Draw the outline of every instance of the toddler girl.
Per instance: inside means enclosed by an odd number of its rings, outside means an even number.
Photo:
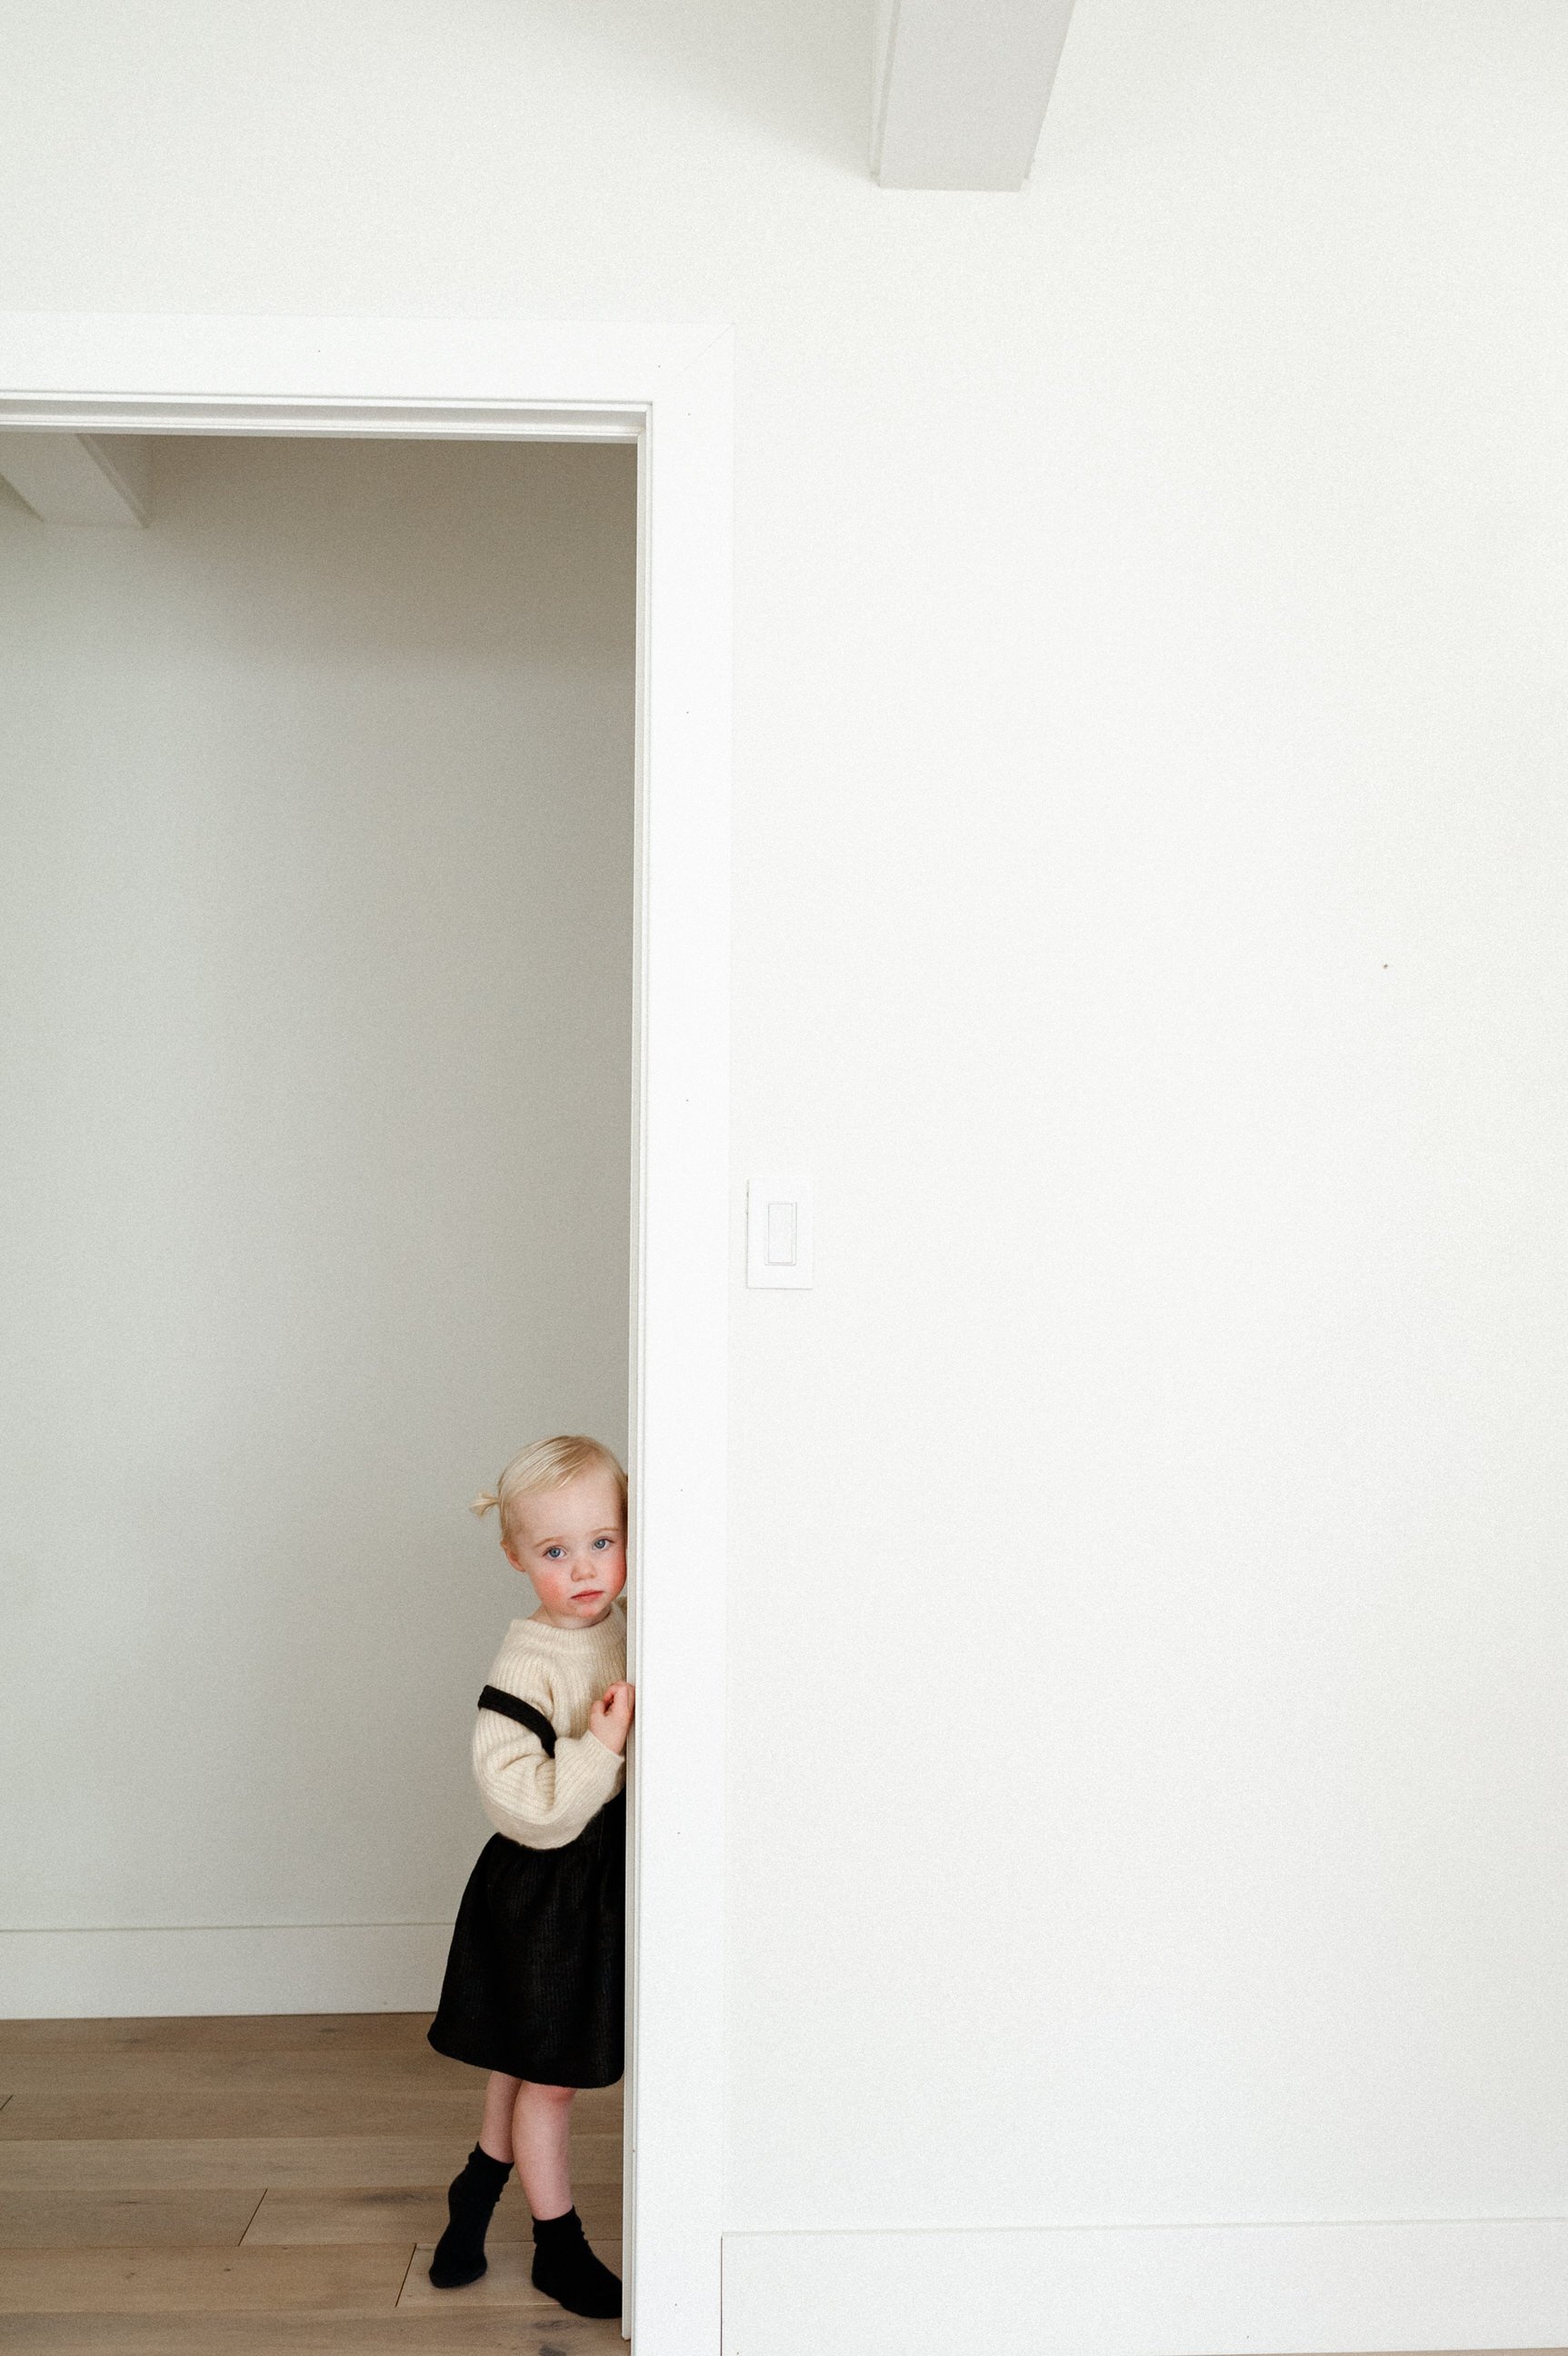
[[[635,1698],[626,1680],[626,1622],[617,1601],[626,1582],[626,1475],[612,1452],[592,1438],[564,1435],[525,1446],[471,1509],[481,1515],[498,1507],[503,1552],[534,1584],[540,1610],[510,1624],[480,1697],[471,1759],[485,1813],[497,1829],[475,1865],[461,1901],[430,2042],[439,2051],[490,2072],[478,2141],[448,2192],[449,2222],[435,2251],[429,2279],[442,2288],[472,2282],[487,2269],[483,2239],[513,2160],[533,2218],[532,2283],[576,2315],[619,2316],[621,2283],[591,2251],[571,2197],[568,2125],[575,2089],[615,2083],[623,2072],[625,1750]]]

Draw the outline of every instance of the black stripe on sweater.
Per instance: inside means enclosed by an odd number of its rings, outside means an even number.
[[[505,1691],[487,1684],[478,1698],[478,1708],[499,1713],[522,1725],[540,1738],[547,1756],[553,1758],[556,1742],[555,1730],[548,1719],[533,1706]]]

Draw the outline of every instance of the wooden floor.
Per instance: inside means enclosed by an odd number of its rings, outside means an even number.
[[[477,2138],[483,2074],[436,2056],[424,2041],[426,2014],[0,2023],[0,2349],[52,2356],[625,2356],[619,2324],[575,2319],[530,2286],[531,2220],[513,2177],[490,2229],[489,2274],[464,2290],[436,2292],[426,2279],[431,2247],[446,2222],[445,2189]],[[619,2273],[621,2115],[619,2087],[580,2094],[574,2107],[574,2196],[596,2251]]]

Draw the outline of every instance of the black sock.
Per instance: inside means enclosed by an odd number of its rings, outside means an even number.
[[[535,2250],[532,2272],[532,2283],[574,2313],[597,2319],[621,2316],[621,2285],[618,2277],[596,2256],[587,2243],[575,2206],[558,2218],[533,2221]]]
[[[434,2252],[428,2277],[438,2287],[459,2287],[478,2278],[488,2268],[483,2246],[490,2217],[511,2169],[511,2162],[501,2163],[476,2145],[460,2174],[453,2180],[448,2191],[449,2222]]]

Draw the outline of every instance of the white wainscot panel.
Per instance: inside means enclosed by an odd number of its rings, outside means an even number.
[[[724,2356],[1331,2356],[1330,2351],[1541,2350],[1568,2346],[1568,2219],[1545,2219],[887,2233],[735,2233],[724,2237]]]

